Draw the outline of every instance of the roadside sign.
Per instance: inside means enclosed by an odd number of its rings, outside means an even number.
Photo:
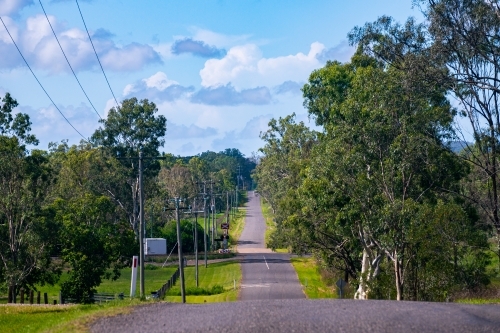
[[[221,229],[229,229],[229,224],[227,223],[222,223],[221,225]]]

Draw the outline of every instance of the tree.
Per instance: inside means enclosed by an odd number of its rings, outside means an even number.
[[[478,175],[482,180],[473,179],[468,187],[469,192],[463,193],[473,202],[480,211],[484,221],[494,230],[497,241],[497,255],[500,259],[500,180],[498,176],[500,153],[499,149],[500,127],[500,66],[500,44],[498,36],[500,35],[500,2],[496,0],[427,0],[417,2],[425,5],[423,11],[429,23],[429,38],[432,42],[432,51],[439,56],[449,69],[450,89],[453,95],[460,103],[460,116],[467,118],[473,133],[474,144],[464,145],[463,157],[469,161],[473,169],[472,176]],[[461,141],[468,141],[464,134],[466,130],[458,132]]]
[[[282,202],[290,202],[295,194],[295,190],[300,184],[301,180],[300,173],[307,165],[309,157],[317,139],[317,133],[311,130],[302,122],[296,123],[294,114],[284,118],[272,119],[269,123],[269,129],[260,136],[267,143],[259,150],[264,154],[254,174],[254,178],[257,183],[257,189],[262,196],[270,205],[275,215],[275,223],[277,223],[277,230],[271,237],[271,243],[267,245],[273,248],[290,245],[297,251],[301,252],[304,248],[301,237],[290,236],[285,230],[283,222],[290,213],[289,208],[293,206]],[[286,239],[298,241],[288,245]]]
[[[44,208],[45,199],[52,181],[51,172],[47,162],[47,157],[42,151],[34,150],[29,155],[24,144],[37,144],[36,138],[29,133],[31,123],[27,115],[19,113],[13,118],[11,112],[19,104],[7,93],[2,100],[3,104],[0,111],[0,258],[2,263],[1,276],[8,286],[9,290],[9,301],[15,300],[15,296],[21,287],[33,288],[35,283],[53,282],[58,273],[57,267],[53,266],[50,259],[50,253],[54,245],[54,230],[51,220],[51,212]]]
[[[104,126],[96,130],[91,139],[95,145],[100,145],[109,149],[113,155],[119,157],[122,164],[128,168],[127,182],[131,190],[131,195],[119,198],[123,208],[128,213],[130,227],[138,234],[139,210],[139,201],[138,154],[140,149],[145,156],[155,157],[159,155],[159,147],[163,146],[166,129],[166,118],[161,115],[155,115],[158,111],[155,104],[146,99],[139,101],[135,98],[130,98],[123,101],[121,106],[113,108],[109,111],[107,119],[99,120]],[[148,165],[144,174],[150,179],[158,173],[160,165],[157,161],[148,161]],[[149,186],[155,186],[150,181]]]
[[[2,104],[0,108],[0,135],[5,135],[16,136],[20,142],[25,142],[23,143],[37,145],[39,142],[34,135],[29,133],[31,129],[31,124],[30,119],[28,115],[23,113],[17,113],[13,118],[12,113],[13,109],[18,106],[18,102],[7,92],[2,100]]]
[[[96,287],[100,284],[103,277],[117,279],[120,274],[119,270],[132,254],[132,245],[134,241],[134,234],[125,223],[113,220],[115,207],[110,199],[104,196],[96,196],[88,193],[81,196],[75,197],[68,201],[60,199],[56,200],[53,206],[56,211],[56,220],[60,223],[61,259],[70,266],[68,279],[61,284],[61,291],[64,297],[72,299],[76,302],[90,303]],[[108,271],[112,267],[112,272]]]
[[[93,148],[87,145],[69,147],[64,143],[51,151],[50,162],[56,172],[57,182],[52,188],[49,198],[58,228],[59,254],[65,265],[69,266],[69,278],[61,284],[63,296],[78,302],[90,302],[93,294],[103,278],[118,278],[119,270],[129,263],[136,247],[133,231],[128,227],[127,216],[122,208],[119,198],[121,193],[124,197],[127,192],[126,180],[127,172],[117,159],[101,148]]]

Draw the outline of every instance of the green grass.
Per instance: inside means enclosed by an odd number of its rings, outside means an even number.
[[[199,287],[205,289],[210,289],[218,285],[222,286],[224,289],[224,293],[206,296],[196,296],[186,295],[186,303],[207,303],[231,301],[236,301],[238,296],[239,289],[241,278],[241,269],[240,264],[236,261],[227,261],[223,262],[209,264],[206,269],[203,264],[199,266]],[[185,280],[186,290],[195,288],[195,267],[190,266],[185,268]],[[165,299],[167,302],[181,302],[181,296],[172,296],[180,293],[180,288],[179,283],[176,283],[175,287],[170,290]]]
[[[170,277],[176,269],[176,266],[167,266],[163,268],[159,267],[157,269],[151,270],[146,265],[145,274],[145,291],[147,296],[153,291],[158,290]],[[110,280],[103,280],[100,286],[96,288],[98,293],[113,293],[117,294],[122,293],[126,296],[130,296],[131,274],[131,268],[126,268],[121,270],[121,274],[120,278],[114,281]],[[41,292],[43,301],[43,293],[48,293],[49,304],[52,304],[54,300],[58,300],[58,296],[60,291],[60,283],[66,280],[68,276],[67,273],[63,273],[59,282],[59,283],[53,286],[48,285],[40,286],[37,289]],[[136,297],[139,297],[139,273],[138,271],[137,281],[138,279],[136,290]],[[7,303],[7,295],[2,295],[0,302]]]
[[[0,332],[6,333],[31,332],[87,332],[90,323],[100,317],[116,315],[130,312],[133,305],[144,304],[136,300],[126,300],[122,301],[116,301],[101,305],[42,305],[0,305]]]
[[[311,257],[309,258],[291,258],[292,265],[293,265],[298,275],[300,283],[302,284],[304,292],[308,298],[335,298],[337,297],[332,286],[328,286],[326,282],[322,278],[319,272],[319,268],[315,259]]]
[[[276,224],[274,221],[274,215],[272,211],[271,207],[268,202],[261,197],[260,199],[262,212],[266,225],[267,228],[265,234],[265,239],[266,247],[268,247],[269,241],[271,236],[276,230]],[[281,249],[274,249],[275,252],[280,253],[287,253],[291,252],[285,248],[283,248]]]

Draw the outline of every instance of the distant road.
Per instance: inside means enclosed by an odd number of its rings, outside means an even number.
[[[248,202],[245,221],[245,227],[238,243],[238,252],[244,256],[241,261],[242,273],[242,282],[239,300],[290,299],[305,298],[303,291],[295,270],[291,264],[289,255],[274,253],[270,250],[266,248],[264,238],[266,227],[260,204],[260,197],[256,196],[254,192],[248,192]]]

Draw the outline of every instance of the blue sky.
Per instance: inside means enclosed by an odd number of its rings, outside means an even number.
[[[354,50],[347,44],[346,35],[352,28],[377,19],[380,15],[391,15],[401,22],[410,16],[420,17],[418,9],[412,9],[411,0],[311,0],[307,1],[283,0],[252,1],[238,0],[171,1],[163,0],[132,1],[118,0],[79,0],[80,7],[112,89],[118,100],[131,97],[146,98],[156,103],[160,113],[167,117],[167,133],[164,151],[181,155],[193,155],[208,150],[220,151],[226,148],[238,148],[247,156],[263,145],[258,133],[267,129],[268,120],[296,112],[298,119],[310,124],[303,106],[300,88],[307,80],[311,70],[323,67],[327,59],[348,61]],[[28,62],[56,104],[69,120],[85,137],[89,137],[99,125],[99,117],[90,105],[71,72],[52,32],[38,0],[0,0],[0,14]],[[0,23],[0,95],[10,92],[20,105],[16,111],[29,113],[33,123],[32,131],[40,140],[39,148],[46,149],[48,143],[68,139],[70,143],[78,143],[81,138],[65,121],[48,99],[22,61],[4,27]],[[75,0],[42,0],[43,6],[69,60],[97,112],[103,117],[115,103],[98,64],[85,30]]]

